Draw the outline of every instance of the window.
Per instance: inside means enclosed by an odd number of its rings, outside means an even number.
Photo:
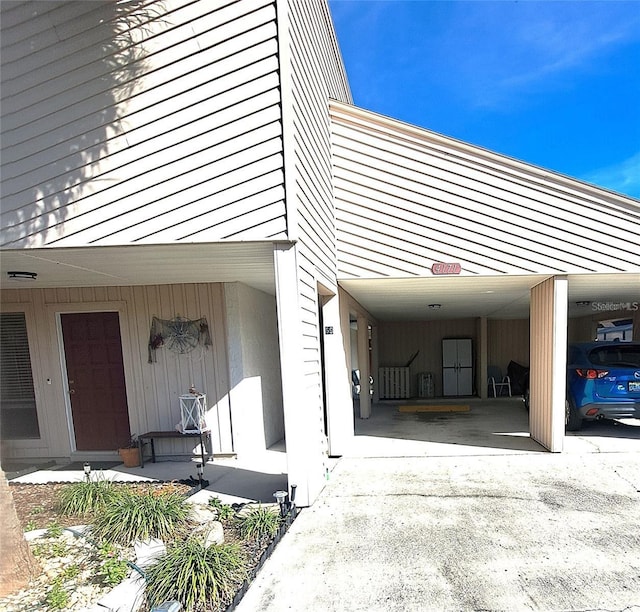
[[[628,366],[634,368],[640,368],[640,348],[635,344],[625,344],[621,343],[614,346],[600,347],[593,349],[589,354],[589,359],[591,363],[596,365],[619,366]]]
[[[35,399],[25,316],[24,313],[0,313],[0,425],[3,439],[36,439],[40,438]]]

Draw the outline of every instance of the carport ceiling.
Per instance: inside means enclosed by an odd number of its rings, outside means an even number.
[[[517,319],[529,317],[530,294],[531,288],[549,277],[538,275],[524,276],[458,276],[392,279],[353,279],[340,281],[340,285],[376,319],[385,321],[451,319],[483,316],[492,319]],[[592,305],[598,303],[623,302],[640,302],[640,274],[605,274],[569,275],[569,317],[582,316],[594,311]],[[440,309],[429,308],[429,304],[440,304]],[[585,305],[577,305],[576,302],[589,302]]]

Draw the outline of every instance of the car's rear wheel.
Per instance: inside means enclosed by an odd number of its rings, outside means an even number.
[[[581,429],[583,419],[578,413],[572,401],[568,398],[565,401],[565,429],[568,431],[577,431]]]

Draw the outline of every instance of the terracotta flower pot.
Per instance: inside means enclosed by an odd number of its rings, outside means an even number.
[[[136,467],[140,465],[139,449],[134,447],[135,448],[121,448],[117,450],[123,462],[125,467]]]

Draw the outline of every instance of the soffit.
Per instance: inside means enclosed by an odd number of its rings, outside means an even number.
[[[273,243],[248,243],[183,244],[41,249],[4,250],[0,252],[0,289],[150,285],[161,284],[227,282],[238,281],[265,292],[275,295],[275,282],[273,264]],[[35,282],[17,282],[8,279],[7,272],[12,270],[35,272],[39,275]]]

